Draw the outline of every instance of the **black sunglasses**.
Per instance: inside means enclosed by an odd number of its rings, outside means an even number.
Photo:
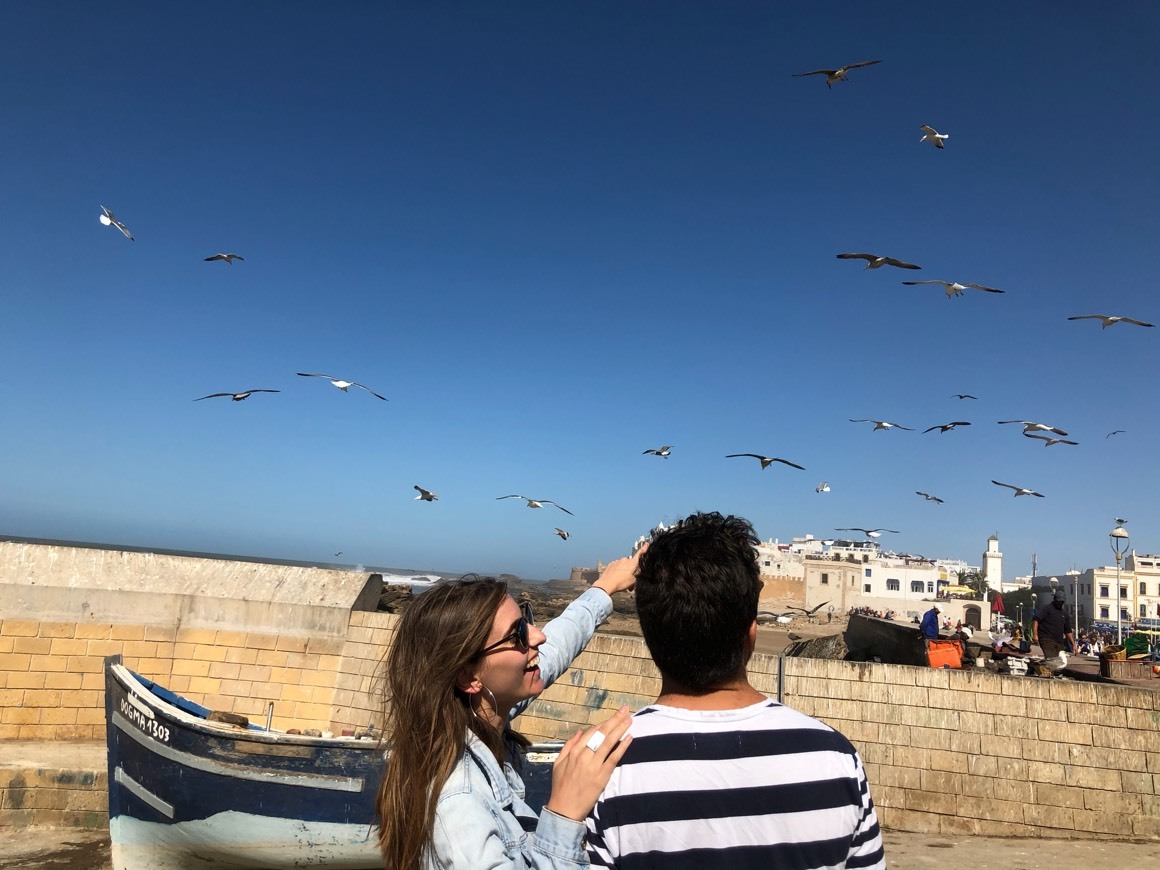
[[[525,654],[529,649],[528,627],[535,624],[530,602],[520,602],[521,616],[511,632],[496,642],[484,648],[479,655],[484,655],[510,642],[514,642],[514,649]]]

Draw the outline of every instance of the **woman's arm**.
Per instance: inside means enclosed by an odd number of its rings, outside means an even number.
[[[427,865],[445,870],[570,870],[589,867],[584,849],[585,823],[565,818],[547,810],[542,811],[536,828],[513,853],[506,845],[498,823],[487,808],[481,804],[479,793],[466,793],[441,799],[433,830],[433,860]]]

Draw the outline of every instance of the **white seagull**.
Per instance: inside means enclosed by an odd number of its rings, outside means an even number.
[[[870,422],[875,424],[873,431],[884,430],[888,430],[892,428],[896,428],[908,431],[914,431],[914,428],[905,427],[895,423],[876,420],[861,419],[857,420],[848,417],[850,422],[861,423]]]
[[[876,64],[882,62],[879,60],[868,61],[851,64],[835,69],[820,69],[799,74],[793,74],[792,77],[800,77],[818,74],[824,74],[826,77],[826,83],[828,88],[838,81],[843,81],[850,82],[845,73],[851,70]]]
[[[550,504],[570,515],[575,515],[571,512],[553,501],[544,499],[534,499],[520,495],[513,494],[497,498],[496,500],[500,500],[512,498],[524,499],[527,503],[527,507],[532,508],[541,508],[546,504]]]
[[[281,390],[265,389],[253,389],[236,393],[225,392],[206,395],[193,401],[199,401],[210,398],[221,397],[229,397],[236,402],[245,400],[251,395],[255,393],[277,393]]]
[[[902,261],[894,258],[867,253],[844,253],[836,255],[837,259],[865,259],[867,262],[866,269],[877,269],[884,265],[888,265],[904,269],[919,270],[920,266]]]
[[[324,374],[304,373],[298,372],[297,376],[325,378],[330,381],[333,385],[343,392],[347,392],[351,386],[358,387],[370,393],[381,400],[387,401],[386,397],[381,395],[362,384],[355,382],[347,381]]]
[[[1031,489],[1023,488],[1000,482],[992,479],[992,483],[996,485],[1014,490],[1014,497],[1018,497],[1024,495],[1030,495],[1038,497],[1045,497],[1043,494]]]
[[[928,285],[939,285],[943,286],[948,299],[954,296],[962,295],[965,290],[969,288],[991,293],[1002,294],[1007,291],[973,283],[965,283],[951,282],[940,280],[925,280],[923,281],[905,281],[900,283],[907,286]]]
[[[920,143],[926,141],[930,141],[937,149],[942,150],[944,147],[944,140],[949,139],[949,134],[941,134],[929,126],[924,124],[919,127],[925,133],[920,139]]]
[[[1127,323],[1145,327],[1154,328],[1156,325],[1128,317],[1098,314],[1090,314],[1086,315],[1073,316],[1066,318],[1070,321],[1088,319],[1097,319],[1101,321],[1103,330],[1109,326],[1118,323]]]
[[[231,265],[234,260],[244,261],[244,258],[234,253],[218,253],[212,256],[204,258],[206,262],[217,261],[224,261]]]
[[[916,494],[922,496],[925,500],[934,502],[938,504],[943,504],[944,500],[924,492],[916,491]]]
[[[1030,438],[1043,441],[1048,448],[1056,444],[1077,445],[1078,442],[1043,435],[1039,435],[1025,432],[1023,436]]]
[[[556,527],[554,533],[562,539],[562,540],[566,541],[570,538],[570,533],[560,528]]]
[[[935,430],[939,430],[943,433],[950,431],[959,426],[967,426],[972,425],[968,422],[964,421],[953,421],[946,424],[936,425],[924,430],[924,434]]]
[[[800,470],[806,470],[802,466],[784,459],[775,457],[767,457],[762,455],[751,453],[744,453],[740,454],[728,454],[725,458],[749,457],[756,458],[760,461],[762,471],[774,462],[781,463]]]
[[[757,622],[760,624],[765,624],[772,621],[778,624],[788,624],[792,622],[794,618],[794,614],[792,611],[783,613],[776,613],[768,611],[759,610],[757,614]]]
[[[892,530],[883,528],[878,528],[871,530],[860,528],[841,528],[834,531],[856,531],[863,532],[865,536],[873,539],[879,537],[883,532],[894,533],[900,533],[896,530]]]
[[[1010,424],[1018,424],[1024,426],[1024,434],[1035,431],[1050,432],[1063,437],[1068,436],[1068,432],[1050,425],[1036,422],[1011,420],[1012,421],[998,421],[999,425]]]
[[[821,481],[815,488],[815,493],[827,493],[831,491],[831,489],[827,481]]]
[[[101,204],[100,207],[104,213],[98,217],[100,221],[104,226],[114,226],[124,234],[124,236],[133,242],[134,238],[124,224],[117,220],[113,212]]]
[[[648,449],[643,451],[642,455],[652,454],[662,458],[666,458],[667,459],[671,452],[672,445],[665,445],[658,449]]]
[[[435,493],[427,490],[417,485],[414,485],[414,489],[420,494],[416,496],[415,495],[414,500],[421,500],[429,502],[438,500],[438,495]]]

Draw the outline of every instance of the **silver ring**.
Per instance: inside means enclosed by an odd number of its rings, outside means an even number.
[[[591,751],[596,752],[601,747],[607,736],[598,730],[590,736],[585,745]]]

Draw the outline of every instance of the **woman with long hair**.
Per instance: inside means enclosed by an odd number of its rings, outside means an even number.
[[[610,595],[633,586],[637,556],[611,563],[599,579],[541,630],[534,625],[529,605],[518,605],[503,582],[490,578],[466,578],[440,585],[420,595],[404,612],[385,664],[386,705],[385,728],[390,754],[377,799],[380,844],[387,868],[394,870],[517,868],[585,868],[584,821],[629,743],[625,733],[632,718],[625,707],[607,721],[575,734],[563,746],[552,772],[551,795],[539,817],[524,799],[523,752],[530,743],[510,727],[510,720],[566,670],[613,608]]]

